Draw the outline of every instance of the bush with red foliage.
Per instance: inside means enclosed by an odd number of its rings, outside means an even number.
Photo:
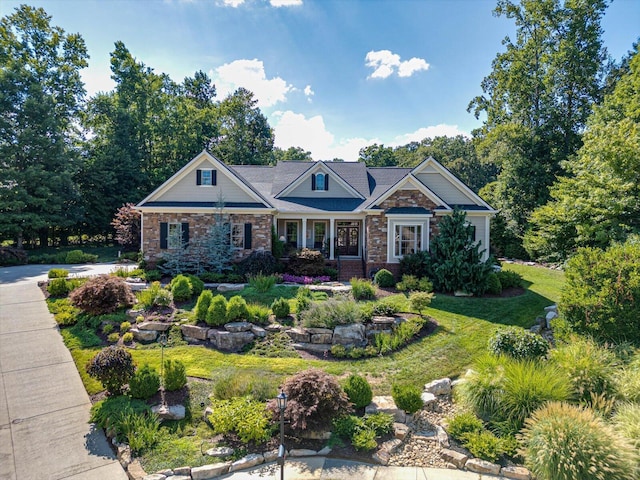
[[[72,304],[80,309],[84,312],[93,315],[100,315],[113,312],[120,308],[129,307],[135,304],[136,298],[123,278],[114,276],[105,275],[101,275],[90,279],[84,284],[72,291],[69,297]]]
[[[310,369],[301,372],[285,381],[282,390],[288,397],[285,415],[292,430],[310,430],[317,431],[331,428],[333,418],[351,413],[352,409],[351,404],[346,394],[338,382],[334,377],[319,369]],[[274,418],[279,418],[280,413],[275,400],[270,400],[268,407],[274,414]]]
[[[94,356],[88,363],[86,367],[87,372],[90,376],[99,380],[105,387],[110,394],[117,395],[121,393],[124,385],[128,383],[135,373],[135,366],[131,355],[127,350],[122,347],[111,346],[103,349]]]
[[[116,232],[115,239],[119,244],[123,246],[128,250],[139,250],[140,246],[140,235],[141,225],[140,212],[135,210],[133,203],[127,203],[118,209],[111,223]]]

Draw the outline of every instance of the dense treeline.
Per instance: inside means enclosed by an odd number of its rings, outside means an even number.
[[[112,238],[112,219],[121,205],[139,201],[204,148],[230,164],[272,164],[280,160],[312,161],[311,153],[297,147],[274,149],[274,134],[251,92],[241,88],[225,98],[218,98],[212,80],[201,70],[179,83],[138,61],[122,42],[116,40],[110,63],[115,89],[87,98],[79,71],[87,66],[88,52],[80,34],[68,34],[54,25],[44,10],[23,5],[0,21],[0,239],[18,246],[67,242],[68,238]],[[483,94],[472,100],[468,109],[485,120],[471,139],[462,136],[429,138],[394,148],[375,144],[360,150],[360,160],[371,166],[414,166],[432,155],[500,211],[494,220],[492,242],[499,254],[564,259],[580,246],[603,246],[638,230],[637,156],[639,131],[638,56],[635,50],[618,65],[609,60],[602,45],[600,21],[609,2],[568,0],[498,0],[494,14],[513,20],[517,27],[516,40],[504,39],[505,51],[497,54],[490,75],[482,81]]]

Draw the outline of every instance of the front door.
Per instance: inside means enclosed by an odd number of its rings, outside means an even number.
[[[360,233],[359,222],[337,222],[337,254],[341,256],[359,256],[359,243]]]

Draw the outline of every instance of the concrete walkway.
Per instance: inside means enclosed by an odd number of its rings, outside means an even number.
[[[36,281],[44,276],[51,266],[31,265],[22,267],[0,268],[0,480],[58,480],[62,479],[85,480],[126,480],[127,476],[116,459],[103,433],[88,423],[91,404],[69,352],[64,345],[54,320],[48,310]],[[79,273],[93,270],[84,266],[69,267]],[[96,274],[101,270],[111,271],[115,265],[96,267]]]
[[[414,467],[389,467],[353,462],[345,460],[321,457],[308,457],[304,458],[290,458],[285,463],[284,476],[285,480],[478,480],[500,478],[492,475],[482,475],[475,473],[457,470]],[[243,480],[275,480],[280,479],[280,466],[274,463],[270,463],[251,469],[230,474],[220,477],[220,479]]]

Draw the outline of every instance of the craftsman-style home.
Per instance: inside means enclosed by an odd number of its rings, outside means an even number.
[[[146,260],[153,262],[162,257],[163,253],[182,246],[186,242],[206,233],[221,215],[231,224],[230,241],[237,250],[237,258],[241,259],[255,250],[271,250],[272,227],[290,249],[310,248],[322,251],[330,263],[340,261],[343,278],[369,275],[373,269],[384,267],[397,273],[399,260],[406,254],[428,249],[433,236],[438,234],[438,220],[457,208],[463,210],[476,235],[471,241],[480,242],[488,257],[490,232],[490,218],[496,211],[449,171],[431,157],[414,168],[389,167],[379,168],[367,167],[364,163],[320,161],[314,162],[280,162],[275,166],[227,165],[204,150],[136,206],[142,214],[142,249]]]

